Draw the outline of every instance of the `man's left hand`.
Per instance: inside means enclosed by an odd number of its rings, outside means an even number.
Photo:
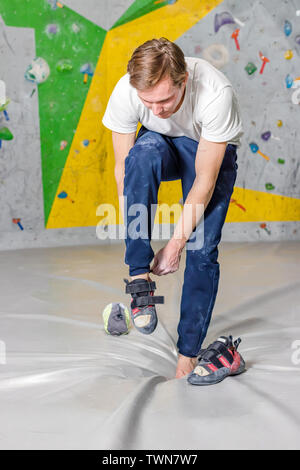
[[[149,271],[158,276],[164,275],[175,272],[178,270],[180,262],[181,254],[184,245],[177,240],[171,239],[164,248],[158,251],[154,258],[152,267]]]

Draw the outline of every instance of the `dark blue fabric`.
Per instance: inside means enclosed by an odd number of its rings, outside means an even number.
[[[236,150],[236,146],[228,144],[212,197],[204,213],[204,243],[202,249],[192,250],[186,250],[186,263],[181,302],[180,321],[178,327],[178,347],[179,353],[189,357],[197,356],[207,333],[217,293],[220,273],[218,260],[218,247],[221,237],[221,233],[233,190],[238,168]],[[148,232],[143,234],[144,238],[132,239],[128,232],[126,239],[125,263],[129,265],[129,272],[130,276],[149,272],[154,253],[151,247],[151,205],[157,204],[157,196],[160,182],[181,179],[183,196],[185,200],[193,184],[195,177],[195,159],[198,146],[198,142],[186,137],[170,137],[148,130],[142,126],[135,143],[125,161],[124,194],[127,199],[127,208],[138,203],[148,207]],[[136,216],[127,216],[126,225],[127,229]]]

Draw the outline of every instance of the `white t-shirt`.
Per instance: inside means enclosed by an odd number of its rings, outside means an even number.
[[[197,58],[185,57],[189,75],[183,102],[178,111],[166,119],[158,118],[145,106],[137,95],[137,90],[129,84],[129,74],[124,75],[117,83],[111,95],[102,121],[105,127],[119,133],[131,133],[136,131],[139,122],[148,129],[172,137],[186,136],[199,142],[201,134],[206,140],[216,142],[226,142],[240,146],[240,141],[243,131],[237,99],[231,84],[225,75],[205,60]]]

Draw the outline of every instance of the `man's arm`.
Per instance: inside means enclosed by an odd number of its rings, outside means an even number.
[[[179,245],[183,248],[186,242],[194,229],[198,224],[205,210],[209,203],[212,196],[226,149],[227,143],[225,142],[219,143],[207,141],[202,137],[199,143],[196,156],[195,165],[196,176],[192,187],[186,199],[181,216],[175,229],[172,239],[176,240]],[[203,210],[199,210],[199,205],[203,205]],[[196,209],[198,204],[198,211]]]
[[[125,170],[125,160],[128,155],[130,150],[134,146],[136,133],[122,134],[112,131],[112,138],[115,157],[115,164],[114,173],[117,186],[119,201],[124,221],[124,215],[123,210],[124,206],[123,201],[123,186]]]
[[[179,268],[179,264],[182,251],[193,230],[198,224],[213,194],[216,182],[226,149],[227,143],[225,142],[219,143],[211,142],[201,138],[198,146],[195,163],[196,176],[192,187],[186,199],[183,210],[172,237],[165,247],[158,252],[155,256],[151,271],[156,275],[162,275],[174,272]],[[203,205],[202,210],[197,210],[197,205]]]

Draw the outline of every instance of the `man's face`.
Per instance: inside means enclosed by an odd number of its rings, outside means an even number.
[[[169,77],[163,79],[154,87],[145,91],[141,91],[137,90],[138,95],[144,105],[152,111],[154,115],[160,118],[165,119],[169,118],[172,114],[178,110],[181,105],[183,100],[186,83],[188,76],[187,72],[186,79],[183,84],[179,87],[175,86],[172,81]]]

